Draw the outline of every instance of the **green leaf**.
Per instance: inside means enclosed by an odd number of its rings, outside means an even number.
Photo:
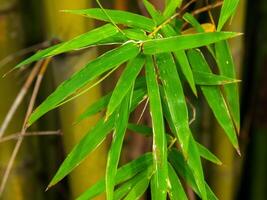
[[[102,41],[118,34],[118,30],[114,26],[110,24],[105,25],[78,36],[66,42],[61,43],[48,48],[43,50],[39,51],[27,59],[17,65],[15,68],[18,68],[25,65],[44,58],[51,56],[53,56],[66,52],[79,49],[90,46],[96,45]],[[112,42],[112,40],[110,41],[106,41],[107,43]]]
[[[194,94],[197,96],[197,91],[195,86],[195,82],[193,76],[193,75],[188,59],[184,50],[174,51],[174,55],[180,66],[183,73],[191,88]],[[169,37],[174,36],[175,36],[179,33],[176,33],[174,29],[171,26],[167,25],[169,26],[165,26],[162,30],[165,36]]]
[[[144,125],[136,124],[129,123],[128,125],[128,129],[134,132],[139,133],[145,136],[152,136],[153,132],[152,128],[148,127]]]
[[[212,153],[205,147],[202,144],[198,143],[197,142],[197,146],[200,153],[202,157],[211,162],[218,165],[222,165],[222,162]]]
[[[195,82],[198,85],[223,85],[236,83],[241,81],[239,80],[238,80],[224,76],[220,75],[214,74],[210,72],[209,73],[205,72],[197,71],[193,70],[193,74]]]
[[[124,199],[125,200],[139,200],[144,193],[147,189],[148,188],[151,176],[151,174],[146,175],[148,176],[143,177],[143,179],[142,179],[135,185]]]
[[[149,168],[144,170],[125,183],[120,186],[114,193],[114,200],[124,199],[122,198],[138,183],[144,179],[144,177],[148,177],[151,176],[153,167],[149,166]]]
[[[144,0],[143,1],[144,5],[149,14],[157,25],[161,24],[164,20],[163,16],[161,16],[160,12],[155,9],[154,5],[149,2],[150,1]]]
[[[168,167],[169,181],[169,187],[168,191],[170,199],[171,200],[186,200],[188,199],[181,183],[175,171],[171,165],[171,164],[168,163]]]
[[[226,133],[228,137],[233,145],[237,150],[239,153],[239,147],[236,132],[229,112],[226,103],[222,94],[219,87],[217,86],[201,86],[201,89],[205,97],[215,116],[219,123]],[[194,70],[206,72],[207,73],[211,73],[211,71],[204,57],[200,51],[194,50],[188,50],[188,55],[191,65]]]
[[[62,179],[67,175],[85,159],[88,154],[89,154],[100,145],[105,138],[108,133],[113,129],[114,123],[114,117],[112,117],[107,121],[105,123],[103,119],[98,122],[96,126],[85,135],[81,140],[73,149],[61,165],[55,176],[54,176],[52,180],[49,184],[48,188],[54,185]]]
[[[156,170],[154,175],[155,177],[155,184],[157,189],[155,196],[159,199],[165,200],[167,193],[167,179],[168,175],[167,160],[167,151],[165,131],[161,103],[160,94],[155,71],[152,57],[147,56],[146,63],[146,71],[147,85],[151,117],[152,121],[153,131],[153,155],[155,168]]]
[[[107,200],[113,200],[115,183],[115,178],[117,171],[117,166],[118,166],[124,138],[127,127],[129,116],[130,111],[130,107],[131,91],[128,92],[128,93],[122,101],[121,104],[116,113],[115,121],[115,125],[113,134],[111,146],[108,155],[106,171],[106,194]]]
[[[107,108],[106,117],[109,117],[116,109],[121,103],[123,99],[126,95],[134,83],[144,64],[145,60],[144,56],[143,55],[139,55],[130,61],[128,63],[125,69],[121,75],[115,88],[112,93],[112,95]]]
[[[193,175],[192,171],[188,165],[182,154],[177,150],[176,149],[172,149],[169,153],[169,160],[170,162],[174,168],[182,178],[186,179],[185,180],[188,184],[194,191],[200,197],[201,197],[201,193],[200,193],[196,183],[196,181]],[[218,199],[212,191],[206,182],[205,183],[206,190],[207,192],[207,196],[209,200],[218,200]]]
[[[238,33],[228,32],[209,32],[207,33],[202,33],[183,35],[175,36],[166,38],[149,40],[144,42],[143,49],[144,54],[156,54],[166,52],[172,52],[180,50],[184,50],[208,45],[219,41],[224,40],[235,37],[239,35]]]
[[[220,15],[217,29],[219,32],[223,27],[224,25],[230,17],[234,14],[239,2],[239,0],[224,0],[223,3],[223,4]]]
[[[146,32],[142,30],[134,28],[130,28],[128,29],[124,29],[123,31],[128,39],[140,41],[144,41],[150,39],[146,34]]]
[[[236,78],[236,75],[235,66],[229,46],[227,41],[222,41],[215,44],[216,58],[220,72],[220,74],[234,79]],[[229,85],[225,85],[224,88],[226,100],[228,104],[229,109],[238,132],[239,132],[240,128],[240,111],[239,98],[239,94],[238,85],[236,84],[233,84]]]
[[[164,9],[163,15],[165,18],[166,19],[167,19],[173,15],[174,13],[175,15],[176,9],[180,7],[182,3],[182,0],[169,0],[169,1],[166,6],[165,11]]]
[[[117,10],[113,10],[105,9],[105,12],[101,9],[97,8],[91,8],[93,9],[75,10],[65,10],[65,12],[75,14],[84,15],[84,16],[99,20],[110,22],[110,18],[117,24],[122,24],[131,27],[135,27],[143,29],[147,31],[153,31],[153,30],[155,26],[154,21],[150,19],[141,15],[136,14],[125,11]]]
[[[156,56],[157,64],[159,69],[159,73],[161,81],[162,82],[167,104],[170,112],[171,117],[174,127],[176,136],[180,143],[183,153],[187,159],[188,164],[192,170],[198,186],[201,192],[203,199],[207,199],[206,195],[206,191],[204,183],[204,177],[201,163],[200,156],[191,132],[188,121],[188,114],[187,107],[185,99],[181,82],[173,59],[171,54],[165,53]]]
[[[183,19],[194,27],[197,31],[197,32],[201,33],[205,32],[205,31],[201,25],[195,18],[192,14],[188,13],[186,13],[183,15]]]
[[[96,59],[92,61],[88,64],[81,70],[73,75],[67,80],[62,83],[39,107],[33,112],[29,119],[28,124],[30,125],[46,113],[54,108],[72,94],[79,89],[105,72],[113,68],[117,67],[121,64],[134,57],[139,53],[139,49],[136,44],[132,43],[128,43],[118,48],[113,50],[112,50],[104,54]]]
[[[119,184],[124,182],[133,177],[140,172],[144,170],[149,168],[152,164],[153,160],[152,154],[150,153],[146,153],[138,158],[123,166],[118,169],[115,180],[116,184]],[[76,199],[79,200],[86,200],[91,199],[95,197],[104,192],[105,188],[105,180],[103,179],[97,182],[97,183],[87,190],[80,196]]]

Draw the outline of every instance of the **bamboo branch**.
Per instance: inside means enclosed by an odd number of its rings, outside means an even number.
[[[25,132],[25,133],[24,137],[33,136],[43,136],[58,135],[62,135],[62,132],[59,130],[55,131],[48,131],[32,132]],[[0,143],[6,142],[6,141],[19,139],[21,136],[21,132],[17,132],[19,133],[15,133],[7,136],[0,139]]]
[[[45,59],[42,63],[41,68],[36,81],[34,88],[27,111],[25,117],[23,125],[21,131],[20,136],[18,139],[9,161],[2,180],[0,187],[0,198],[3,193],[7,182],[7,181],[13,165],[22,143],[28,127],[27,124],[28,119],[33,110],[36,99],[43,77],[44,73],[46,70],[49,63],[51,59],[49,58],[47,59]]]
[[[5,131],[13,117],[17,109],[22,102],[29,88],[32,84],[40,69],[42,62],[40,61],[36,63],[27,79],[21,89],[14,101],[5,118],[0,128],[0,140],[4,133]]]

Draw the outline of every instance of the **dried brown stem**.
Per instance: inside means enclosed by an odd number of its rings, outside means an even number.
[[[32,84],[40,69],[41,65],[41,61],[40,61],[36,63],[27,79],[21,89],[14,101],[5,118],[0,128],[0,138],[2,137],[5,131],[13,117],[17,109],[23,100],[29,88]]]
[[[50,61],[50,58],[46,59],[42,62],[42,65],[35,84],[28,108],[26,113],[23,125],[20,133],[20,137],[18,139],[9,161],[2,180],[0,187],[0,198],[3,193],[4,190],[10,173],[15,160],[20,148],[23,141],[23,139],[26,133],[27,127],[27,122],[30,115],[33,110],[37,95],[38,91],[39,91],[40,85],[42,81],[44,72],[45,72]]]
[[[59,129],[58,131],[48,131],[32,132],[25,132],[25,133],[24,137],[33,136],[42,136],[57,135],[62,135],[62,133]],[[7,141],[19,139],[21,137],[21,133],[19,132],[17,133],[15,133],[7,136],[0,139],[0,143],[6,142]]]

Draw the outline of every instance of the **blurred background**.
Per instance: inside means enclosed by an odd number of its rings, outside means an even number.
[[[241,129],[239,137],[242,155],[240,158],[231,146],[202,97],[193,100],[197,112],[196,119],[192,125],[196,137],[221,159],[224,164],[219,167],[204,161],[205,173],[209,184],[219,198],[223,200],[245,199],[254,200],[267,200],[267,55],[267,0],[254,1],[250,0],[241,0],[235,17],[224,29],[244,33],[241,37],[233,39],[230,42],[238,74],[238,78],[242,80],[240,84],[241,118]],[[6,200],[66,200],[75,198],[104,175],[106,157],[109,141],[102,145],[65,179],[54,187],[46,192],[45,191],[47,185],[66,155],[89,128],[95,124],[99,116],[95,116],[81,123],[74,125],[75,120],[85,109],[89,105],[94,102],[103,94],[112,89],[120,73],[116,72],[100,86],[96,87],[88,93],[56,110],[50,112],[28,130],[29,137],[25,137],[17,155],[1,199]],[[100,25],[99,23],[85,18],[64,13],[59,11],[65,9],[83,9],[97,6],[93,0],[0,0],[0,74],[2,75],[10,69],[19,61],[39,49],[45,48],[59,41],[64,41]],[[34,86],[34,82],[30,82],[28,77],[33,72],[31,67],[13,72],[6,77],[0,79],[0,125],[4,122],[5,118],[18,94],[23,94],[21,88],[28,89],[25,97],[19,106],[8,127],[0,138],[0,180],[2,180],[22,126]],[[58,56],[50,61],[37,96],[36,105],[40,104],[55,88],[58,84],[64,80],[90,60],[102,52],[106,51],[108,47],[98,49],[94,48],[66,54]],[[148,150],[151,141],[133,133],[129,133],[125,141],[122,162],[127,162]],[[142,4],[142,0],[102,0],[103,7],[131,11],[147,15]],[[188,11],[193,12],[201,7],[219,2],[212,0],[196,0],[190,7]],[[202,23],[209,21],[209,12],[202,12],[195,15]],[[158,9],[162,9],[164,0],[150,0]],[[210,10],[216,21],[218,17],[219,7]],[[191,200],[198,199],[188,187],[187,191]],[[131,118],[138,119],[143,105]],[[141,121],[149,123],[145,113]],[[27,79],[29,84],[24,86]]]

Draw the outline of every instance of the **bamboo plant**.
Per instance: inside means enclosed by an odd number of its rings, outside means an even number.
[[[196,97],[202,93],[217,120],[235,149],[239,152],[237,133],[239,129],[239,109],[235,71],[227,40],[239,35],[239,33],[221,31],[227,20],[233,15],[238,4],[238,0],[224,0],[216,31],[212,24],[200,24],[190,13],[186,13],[186,6],[182,6],[182,0],[167,0],[165,8],[161,11],[156,10],[152,4],[145,0],[143,2],[151,18],[125,11],[104,9],[98,1],[100,8],[96,8],[80,10],[64,10],[70,14],[76,14],[106,22],[103,26],[94,29],[70,40],[40,51],[17,65],[15,69],[44,58],[75,50],[102,45],[112,45],[113,49],[91,61],[65,81],[33,112],[28,121],[29,127],[46,113],[70,101],[87,92],[126,62],[126,65],[114,89],[92,105],[78,118],[79,122],[104,110],[104,117],[92,128],[88,132],[72,150],[67,157],[48,186],[48,189],[64,178],[104,141],[108,134],[112,134],[112,140],[108,154],[105,177],[80,195],[77,199],[92,199],[104,192],[107,200],[116,199],[139,199],[150,186],[152,199],[167,199],[167,195],[172,199],[188,199],[181,181],[185,181],[201,199],[218,199],[206,182],[201,162],[201,157],[216,164],[221,164],[219,159],[201,144],[197,142],[189,126],[188,105],[184,91],[184,84],[188,84]],[[123,166],[119,166],[119,162],[126,129],[134,130],[146,137],[153,137],[153,144],[149,152]],[[148,100],[152,126],[129,122],[129,116],[143,100]],[[202,52],[203,48],[207,48],[209,52],[216,62],[217,66],[210,66]],[[185,31],[182,25],[186,22],[193,27]],[[215,67],[219,69],[217,75],[213,72]],[[145,76],[140,75],[141,70],[145,70]],[[87,85],[97,80],[93,85]]]

